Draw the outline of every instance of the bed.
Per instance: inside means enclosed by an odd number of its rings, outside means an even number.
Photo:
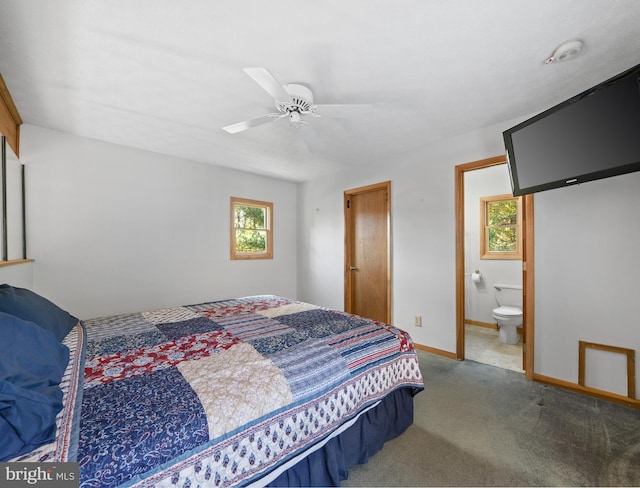
[[[0,461],[24,461],[79,462],[81,487],[162,486],[189,488],[213,486],[335,486],[348,477],[348,467],[365,462],[390,439],[402,433],[413,422],[413,398],[424,386],[411,338],[406,332],[383,323],[283,297],[267,295],[225,300],[80,321],[69,315],[59,335],[60,349],[69,351],[58,386],[63,395],[62,408],[55,414],[55,436],[35,447],[23,446],[20,454]]]

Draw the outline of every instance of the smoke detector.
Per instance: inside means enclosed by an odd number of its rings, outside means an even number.
[[[565,42],[561,44],[553,51],[552,55],[545,60],[545,64],[549,64],[557,62],[566,60],[571,58],[578,54],[581,50],[583,46],[583,41],[577,39],[573,39]]]

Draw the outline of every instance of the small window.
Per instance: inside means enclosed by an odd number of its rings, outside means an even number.
[[[481,220],[480,226],[481,230],[480,253],[481,259],[522,259],[521,230],[521,199],[508,194],[489,197],[480,198]]]
[[[273,259],[273,238],[272,234],[273,206],[272,202],[267,202],[231,197],[231,259]]]

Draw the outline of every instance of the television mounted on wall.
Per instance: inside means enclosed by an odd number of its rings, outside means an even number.
[[[513,195],[518,196],[628,173],[640,170],[640,64],[577,95],[503,132]]]

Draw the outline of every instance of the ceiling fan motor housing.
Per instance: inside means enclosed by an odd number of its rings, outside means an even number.
[[[313,94],[310,89],[302,85],[293,83],[283,85],[284,88],[291,97],[291,99],[286,101],[276,101],[276,108],[281,112],[286,113],[297,112],[301,114],[308,113],[313,105]]]

